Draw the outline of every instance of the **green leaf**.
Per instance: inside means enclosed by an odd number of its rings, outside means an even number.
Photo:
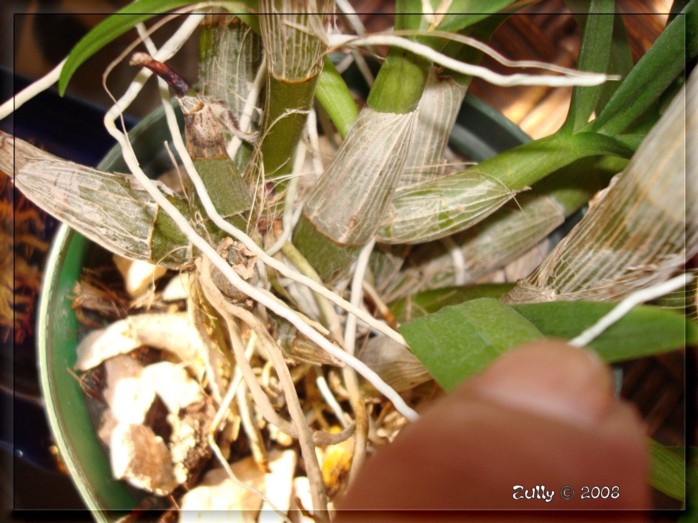
[[[358,108],[348,87],[344,80],[330,60],[327,57],[324,62],[324,66],[316,88],[315,97],[325,110],[336,127],[341,137],[344,139],[352,126],[358,115]]]
[[[616,16],[614,20],[614,25],[610,53],[611,53],[607,70],[607,74],[614,74],[619,75],[622,79],[626,77],[632,69],[634,65],[632,54],[627,34],[622,16]],[[620,84],[618,81],[611,81],[603,83],[595,110],[597,114],[600,114]]]
[[[617,139],[600,134],[587,132],[579,132],[572,135],[556,134],[527,143],[506,151],[486,160],[471,168],[473,171],[485,173],[496,179],[510,189],[517,190],[527,187],[579,159],[594,156],[617,156],[629,158],[634,151],[625,144]]]
[[[513,3],[513,0],[490,0],[486,3],[481,0],[453,0],[449,6],[448,13],[437,27],[437,30],[453,32],[460,31],[498,12]]]
[[[671,22],[624,80],[615,92],[604,109],[590,125],[591,130],[613,135],[623,131],[655,104],[659,97],[684,70],[686,61],[698,55],[698,25],[694,19],[698,14],[698,0],[692,0],[677,18]]]
[[[545,337],[536,327],[510,307],[493,298],[479,298],[456,306],[446,307],[435,313],[409,322],[401,326],[399,330],[406,339],[411,349],[430,373],[444,389],[450,390],[467,378],[481,371],[492,361],[501,354],[518,345]]]
[[[466,286],[452,286],[429,290],[401,299],[390,304],[389,307],[398,323],[403,323],[436,312],[442,308],[451,305],[457,305],[469,300],[486,297],[493,298],[500,298],[513,288],[514,284],[510,283],[497,283]]]
[[[613,9],[614,5],[613,0],[592,0],[588,5],[588,13],[585,18],[584,25],[583,38],[577,62],[577,69],[582,71],[603,72],[607,70],[610,58],[614,23]],[[599,85],[590,87],[574,87],[569,112],[563,128],[564,131],[573,132],[587,124],[594,110],[603,87]]]
[[[687,344],[698,343],[698,328],[696,324],[675,312],[650,306],[640,306],[635,308],[601,334],[590,345],[604,360],[611,363],[637,358],[683,348]],[[514,305],[513,308],[547,336],[565,339],[572,339],[597,321],[616,306],[612,303],[575,301],[571,302],[559,301],[543,303]]]
[[[421,10],[421,5],[418,6],[414,5],[414,0],[396,0],[395,5],[395,15],[394,28],[397,30],[417,30],[426,28],[426,23]]]
[[[677,500],[684,501],[685,497],[686,477],[686,469],[684,457],[685,453],[685,449],[681,447],[667,447],[649,438],[647,441],[649,449],[650,463],[650,483],[653,488]]]
[[[181,7],[195,3],[191,0],[160,0],[156,3],[149,0],[137,0],[118,11],[97,25],[77,43],[70,53],[60,75],[58,86],[59,94],[63,95],[72,76],[79,66],[105,46],[132,28],[137,24],[145,21],[159,14]]]
[[[378,241],[391,244],[404,243],[422,243],[445,237],[472,227],[496,211],[514,196],[514,192],[524,190],[554,172],[584,158],[598,156],[610,156],[631,157],[633,150],[620,140],[597,133],[580,132],[572,134],[558,133],[511,149],[461,171],[401,190],[393,197],[389,211],[377,232]]]

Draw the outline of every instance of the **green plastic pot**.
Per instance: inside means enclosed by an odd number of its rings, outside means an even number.
[[[83,267],[95,258],[108,259],[103,250],[63,224],[54,239],[45,271],[39,313],[38,334],[38,357],[41,383],[50,426],[61,455],[80,494],[98,522],[112,522],[134,509],[142,497],[124,483],[113,479],[108,454],[99,440],[89,414],[85,396],[77,380],[68,370],[74,367],[76,360],[76,349],[82,333],[71,304],[72,289],[79,278]],[[499,113],[474,97],[466,97],[452,135],[451,146],[475,160],[482,160],[491,155],[530,140],[525,133]],[[160,108],[143,120],[131,133],[138,158],[153,158],[152,151],[161,151],[167,132],[163,112]],[[99,165],[98,169],[127,172],[119,148],[115,146]],[[156,157],[150,164],[151,172],[157,172],[161,160]]]

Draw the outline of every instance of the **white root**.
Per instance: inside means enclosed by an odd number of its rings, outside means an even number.
[[[264,347],[275,369],[283,390],[289,412],[294,424],[291,430],[296,433],[309,477],[314,485],[313,498],[314,505],[321,510],[326,510],[327,500],[321,473],[315,452],[314,439],[310,429],[305,422],[305,416],[300,404],[295,387],[280,350],[264,326],[256,316],[248,310],[227,302],[210,278],[210,260],[204,259],[201,271],[201,279],[202,287],[207,298],[218,310],[226,322],[231,336],[231,343],[236,354],[236,359],[240,368],[248,374],[252,369],[245,370],[245,366],[250,365],[245,361],[241,361],[242,355],[239,348],[241,343],[237,337],[236,327],[232,317],[236,318],[248,325],[256,334],[259,341]],[[250,378],[246,374],[246,381],[256,402],[268,402],[266,396],[258,398],[253,391],[260,386],[253,374]],[[278,417],[274,411],[273,416]]]
[[[530,85],[541,85],[553,87],[568,86],[591,86],[598,85],[606,81],[619,79],[614,76],[597,73],[586,73],[568,69],[564,70],[567,76],[518,74],[504,75],[493,72],[485,67],[464,63],[442,54],[425,45],[394,34],[375,34],[359,38],[349,35],[336,34],[328,36],[330,47],[336,48],[347,46],[357,47],[362,46],[385,45],[400,48],[416,54],[457,73],[480,78],[492,84],[503,86]],[[530,67],[532,63],[537,67],[550,69],[550,66],[541,62],[528,62],[524,67]],[[430,35],[438,36],[437,32],[431,32]],[[519,63],[510,61],[509,65]],[[556,68],[560,73],[562,68]]]
[[[151,196],[172,219],[181,231],[223,274],[237,289],[292,324],[303,334],[331,355],[353,368],[393,403],[398,411],[411,421],[418,419],[418,414],[370,368],[332,343],[304,321],[302,317],[273,295],[251,285],[239,276],[205,239],[199,235],[174,205],[167,200],[142,170],[127,136],[116,127],[115,118],[126,108],[120,105],[124,100],[124,96],[106,114],[104,120],[105,129],[118,141],[127,165],[136,178]],[[369,326],[405,345],[404,338],[384,323],[377,320],[311,279],[300,274],[269,256],[248,236],[228,223],[217,213],[197,172],[180,134],[174,112],[168,100],[169,91],[165,81],[159,79],[164,110],[174,144],[195,187],[206,212],[214,223],[237,239],[268,265],[290,278],[309,287],[349,312],[356,315]],[[154,54],[158,60],[159,51]]]
[[[224,220],[216,210],[198,174],[179,132],[174,112],[168,101],[164,101],[163,105],[175,147],[191,180],[195,187],[202,204],[208,216],[214,224],[240,242],[268,266],[296,282],[306,286],[351,314],[356,316],[364,323],[377,332],[385,335],[406,346],[406,342],[402,336],[383,322],[374,318],[364,311],[353,306],[337,294],[328,289],[323,285],[300,273],[283,263],[266,254],[262,248],[251,238],[243,232]],[[120,133],[111,122],[110,128]],[[169,214],[166,206],[162,208]],[[167,89],[162,93],[166,97]],[[146,176],[147,184],[151,183]]]
[[[358,258],[355,264],[355,268],[351,286],[351,304],[358,308],[363,302],[363,284],[368,268],[369,259],[375,243],[373,239],[362,249]],[[356,325],[357,321],[355,316],[351,315],[347,317],[345,327],[344,346],[346,351],[350,354],[355,354]]]
[[[0,107],[0,120],[4,119],[15,111],[28,101],[42,92],[49,88],[57,82],[67,59],[64,59],[53,69],[41,78],[31,84],[14,96],[5,102]]]
[[[344,379],[356,417],[356,432],[354,444],[354,453],[351,465],[349,483],[353,482],[365,460],[368,437],[368,414],[363,397],[360,391],[358,379],[353,369],[346,368],[342,370]],[[354,273],[351,285],[351,304],[359,308],[363,302],[363,283],[366,277],[370,256],[376,241],[371,239],[361,251],[355,265]],[[345,350],[350,354],[355,354],[356,327],[356,317],[349,315],[346,319],[344,341]]]
[[[186,19],[181,25],[170,39],[159,49],[151,53],[153,58],[157,61],[164,62],[170,58],[178,51],[197,29],[202,18],[194,16]],[[147,69],[142,69],[119,100],[108,110],[104,117],[105,125],[107,121],[114,122],[130,105],[135,99],[142,89],[146,81],[153,73]],[[109,91],[106,86],[106,79],[102,79],[105,90]]]
[[[201,270],[201,279],[202,289],[206,298],[218,311],[226,323],[237,366],[241,373],[260,412],[266,421],[276,426],[283,432],[298,439],[298,432],[295,426],[277,414],[269,399],[261,387],[253,370],[249,363],[243,348],[243,343],[233,317],[244,315],[251,328],[259,323],[256,318],[251,318],[251,314],[227,302],[209,277],[210,265],[204,259],[204,266]],[[318,431],[313,434],[313,442],[320,445],[336,444],[349,436],[353,427],[339,434],[330,434]]]
[[[656,285],[636,291],[629,295],[608,313],[600,319],[593,325],[569,342],[570,345],[581,347],[588,345],[608,328],[619,320],[637,305],[653,300],[678,289],[688,285],[693,279],[693,274],[685,273]]]
[[[399,394],[381,380],[379,376],[367,366],[332,343],[304,321],[302,317],[273,295],[251,285],[240,277],[206,240],[198,234],[183,215],[162,195],[140,167],[127,136],[117,129],[114,121],[105,116],[104,124],[107,130],[121,145],[125,161],[137,179],[145,189],[178,226],[181,231],[223,274],[240,291],[292,324],[303,334],[331,355],[353,368],[393,403],[398,411],[411,421],[418,419],[418,414],[402,398]],[[369,326],[406,346],[406,342],[403,337],[384,323],[355,307],[323,286],[289,268],[284,264],[267,255],[250,237],[224,220],[216,211],[197,172],[180,135],[174,112],[168,101],[163,105],[175,146],[191,179],[195,186],[200,199],[208,215],[215,224],[238,240],[268,265],[297,282],[305,285],[356,316]],[[163,97],[167,93],[166,86],[161,84]]]

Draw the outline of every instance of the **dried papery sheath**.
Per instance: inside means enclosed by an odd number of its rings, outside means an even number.
[[[410,256],[410,260],[399,281],[395,283],[390,293],[392,300],[402,295],[451,285],[471,283],[519,257],[536,245],[559,225],[563,222],[565,216],[562,207],[550,196],[524,193],[489,217],[473,227],[452,237],[452,248],[457,249],[462,263],[457,269],[454,263],[454,254],[442,243],[428,243],[414,248]]]
[[[377,236],[378,241],[386,243],[421,243],[445,237],[476,224],[498,209],[513,197],[515,193],[497,180],[474,169],[469,169],[438,178],[433,181],[410,187],[395,192],[388,210],[383,217]]]
[[[260,28],[268,60],[268,70],[275,78],[293,82],[302,81],[320,74],[323,65],[322,58],[326,49],[325,41],[317,36],[324,36],[326,20],[326,15],[334,10],[334,2],[329,0],[311,0],[307,1],[291,0],[262,0],[259,5],[260,19]]]
[[[261,61],[262,51],[260,37],[236,17],[229,15],[210,15],[205,18],[200,30],[199,52],[200,56],[199,69],[199,91],[201,96],[221,101],[234,115],[241,115]]]
[[[627,145],[615,139],[601,134],[580,132],[573,134],[557,134],[513,148],[488,159],[475,166],[421,184],[396,191],[378,233],[379,241],[389,243],[421,243],[445,237],[471,227],[495,211],[520,191],[525,190],[551,173],[569,166],[577,161],[600,156],[627,157],[632,153]]]
[[[254,84],[257,71],[261,64],[262,54],[261,38],[237,18],[231,15],[207,15],[200,30],[199,43],[199,92],[201,97],[218,101],[236,117],[244,121],[245,106]],[[234,157],[235,164],[240,172],[244,171],[252,151],[252,145],[243,141]],[[250,126],[244,129],[256,132],[258,128],[257,116],[252,112]]]
[[[532,275],[520,282],[504,299],[512,303],[563,300],[618,300],[637,290],[665,280],[685,263],[687,254],[696,252],[698,236],[696,232],[698,189],[698,177],[695,170],[686,171],[684,136],[695,134],[698,120],[689,110],[688,129],[684,129],[685,117],[685,88],[678,95],[642,144],[626,169],[593,205],[586,216],[558,246]],[[698,95],[698,82],[695,76],[689,81],[689,101]]]
[[[405,347],[383,336],[378,336],[370,339],[359,355],[359,358],[371,368],[397,391],[407,391],[433,378],[417,358]]]
[[[540,257],[542,247],[541,242],[559,225],[582,206],[617,173],[627,165],[627,160],[615,157],[587,158],[557,172],[535,186],[531,192],[522,193],[480,223],[443,241],[430,242],[413,247],[403,270],[397,278],[392,278],[385,291],[391,300],[416,292],[451,285],[460,285],[474,282],[484,276],[511,263],[533,249],[537,250],[536,258]]]
[[[444,172],[445,166],[444,154],[449,137],[461,104],[466,94],[467,86],[458,83],[452,76],[442,75],[433,67],[429,73],[426,85],[418,106],[418,117],[412,143],[409,149],[403,172],[398,181],[398,188],[412,186],[437,177]]]
[[[19,190],[44,210],[111,252],[133,259],[143,260],[170,268],[180,268],[192,260],[192,248],[187,239],[134,178],[126,174],[107,173],[58,158],[6,133],[0,133],[0,169],[11,177]],[[174,205],[186,210],[186,203],[183,198],[173,193],[162,184],[156,182]]]
[[[311,192],[304,207],[304,215],[322,234],[341,245],[362,246],[372,237],[387,206],[403,168],[408,148],[412,138],[416,113],[399,114],[378,112],[366,107],[362,111],[336,156]]]

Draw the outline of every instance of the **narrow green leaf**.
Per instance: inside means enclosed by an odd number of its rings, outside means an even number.
[[[499,209],[519,191],[523,190],[554,172],[580,159],[596,156],[612,156],[631,157],[632,149],[619,140],[597,133],[580,132],[572,134],[558,133],[514,148],[466,169],[396,193],[377,233],[379,241],[393,244],[398,243],[413,244],[435,240],[467,229],[475,225]]]
[[[523,343],[543,338],[543,334],[532,324],[510,307],[492,298],[480,298],[454,306],[444,308],[438,312],[409,322],[400,327],[400,332],[407,340],[411,349],[430,373],[444,389],[450,390],[467,378],[481,371],[492,361],[501,354],[514,347]]]
[[[617,89],[604,109],[590,125],[591,130],[608,134],[616,134],[623,131],[655,104],[659,97],[684,70],[686,62],[698,54],[698,26],[695,19],[698,14],[698,0],[692,0],[678,17],[669,24]]]
[[[476,294],[495,296],[502,290],[494,286],[493,287],[451,288],[422,294],[422,299],[414,306],[405,302],[398,302],[393,306],[397,315],[417,317],[399,327],[411,349],[437,381],[447,390],[486,367],[490,362],[507,350],[517,345],[544,337],[571,339],[590,326],[616,305],[609,303],[583,302],[554,302],[508,306],[491,297],[477,298],[453,306],[439,307]],[[617,362],[681,348],[688,344],[698,343],[698,327],[678,313],[649,306],[641,306],[636,308],[591,343],[591,347],[607,362]],[[426,311],[440,309],[434,313],[422,316]]]
[[[527,187],[544,178],[549,174],[579,159],[594,156],[613,156],[628,157],[632,156],[633,150],[618,140],[600,134],[581,132],[570,136],[557,134],[524,144],[499,154],[472,167],[473,171],[484,173],[491,176],[512,190],[517,190]]]
[[[491,298],[500,298],[513,287],[513,283],[503,283],[501,284],[485,284],[466,286],[453,286],[425,291],[391,303],[389,307],[396,320],[400,323],[416,319],[435,312],[446,306],[457,305],[473,299],[486,297]]]
[[[394,28],[397,30],[417,30],[426,28],[426,21],[423,16],[422,12],[421,5],[415,5],[414,0],[396,0],[395,5],[395,13]]]
[[[653,488],[673,498],[681,501],[685,501],[686,475],[686,467],[684,457],[685,453],[685,449],[680,447],[667,447],[653,440],[648,438],[647,443],[648,443],[650,460],[650,483]]]
[[[316,87],[315,97],[325,110],[336,127],[340,135],[344,140],[349,130],[358,116],[358,108],[347,85],[342,77],[327,57],[324,62],[324,66]]]
[[[160,0],[156,3],[149,0],[136,0],[118,11],[97,25],[77,43],[70,53],[60,75],[58,86],[59,94],[63,95],[71,78],[79,66],[105,46],[132,28],[137,24],[146,21],[155,16],[177,8],[196,3],[191,0]]]
[[[487,3],[480,0],[454,0],[450,5],[448,13],[438,26],[438,30],[454,32],[462,30],[498,12],[513,3],[513,0],[489,0]]]
[[[623,361],[683,348],[688,344],[698,343],[698,327],[682,315],[672,311],[650,306],[640,306],[635,308],[593,341],[590,346],[608,363]],[[612,303],[575,301],[571,302],[559,301],[542,303],[513,305],[513,308],[547,336],[565,339],[572,339],[597,321],[616,306]]]
[[[616,16],[614,19],[613,35],[611,43],[610,56],[607,73],[619,75],[621,78],[625,78],[633,68],[634,63],[627,33],[622,16]],[[595,110],[596,114],[600,114],[607,104],[613,94],[621,83],[614,81],[610,81],[602,84],[601,89]]]
[[[614,21],[613,10],[614,0],[592,0],[588,5],[588,12],[584,24],[583,38],[577,62],[577,69],[585,71],[598,72],[606,72],[610,60]],[[589,87],[574,87],[569,112],[562,129],[567,132],[573,132],[587,124],[593,112],[602,89],[602,85]]]

